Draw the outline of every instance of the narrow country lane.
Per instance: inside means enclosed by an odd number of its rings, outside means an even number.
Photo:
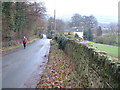
[[[41,76],[43,72],[48,60],[48,56],[50,47],[50,40],[45,38],[47,37],[44,35],[43,34],[43,39],[41,39],[35,42],[28,46],[27,47],[26,49],[21,48],[15,52],[11,53],[7,55],[3,55],[2,58],[2,88],[35,88],[40,79]]]

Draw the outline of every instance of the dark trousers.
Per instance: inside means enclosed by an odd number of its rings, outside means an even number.
[[[26,43],[23,43],[24,49],[26,48]]]

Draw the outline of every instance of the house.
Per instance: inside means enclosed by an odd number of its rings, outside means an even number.
[[[83,38],[83,32],[74,32],[74,36],[76,34],[81,38]]]
[[[64,29],[64,34],[66,35],[70,34],[74,36],[76,35],[74,34],[79,34],[77,35],[81,38],[83,38],[83,30],[81,28],[75,27],[70,28]]]

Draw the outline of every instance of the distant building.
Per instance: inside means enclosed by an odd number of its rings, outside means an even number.
[[[74,34],[79,34],[77,35],[81,38],[83,38],[83,30],[82,29],[77,27],[72,27],[74,28],[68,28],[64,30],[64,34],[66,35],[70,34],[74,36],[76,35]]]
[[[74,32],[74,36],[75,34],[79,34],[77,35],[81,38],[83,38],[83,32]]]

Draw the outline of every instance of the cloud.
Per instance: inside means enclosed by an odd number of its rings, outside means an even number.
[[[85,14],[83,15],[89,14],[90,16],[90,14],[105,15],[117,16],[118,14],[118,0],[42,0],[46,2],[46,6],[48,10],[48,13],[52,14],[55,8],[58,16],[68,14],[74,13],[72,14],[76,13]]]

